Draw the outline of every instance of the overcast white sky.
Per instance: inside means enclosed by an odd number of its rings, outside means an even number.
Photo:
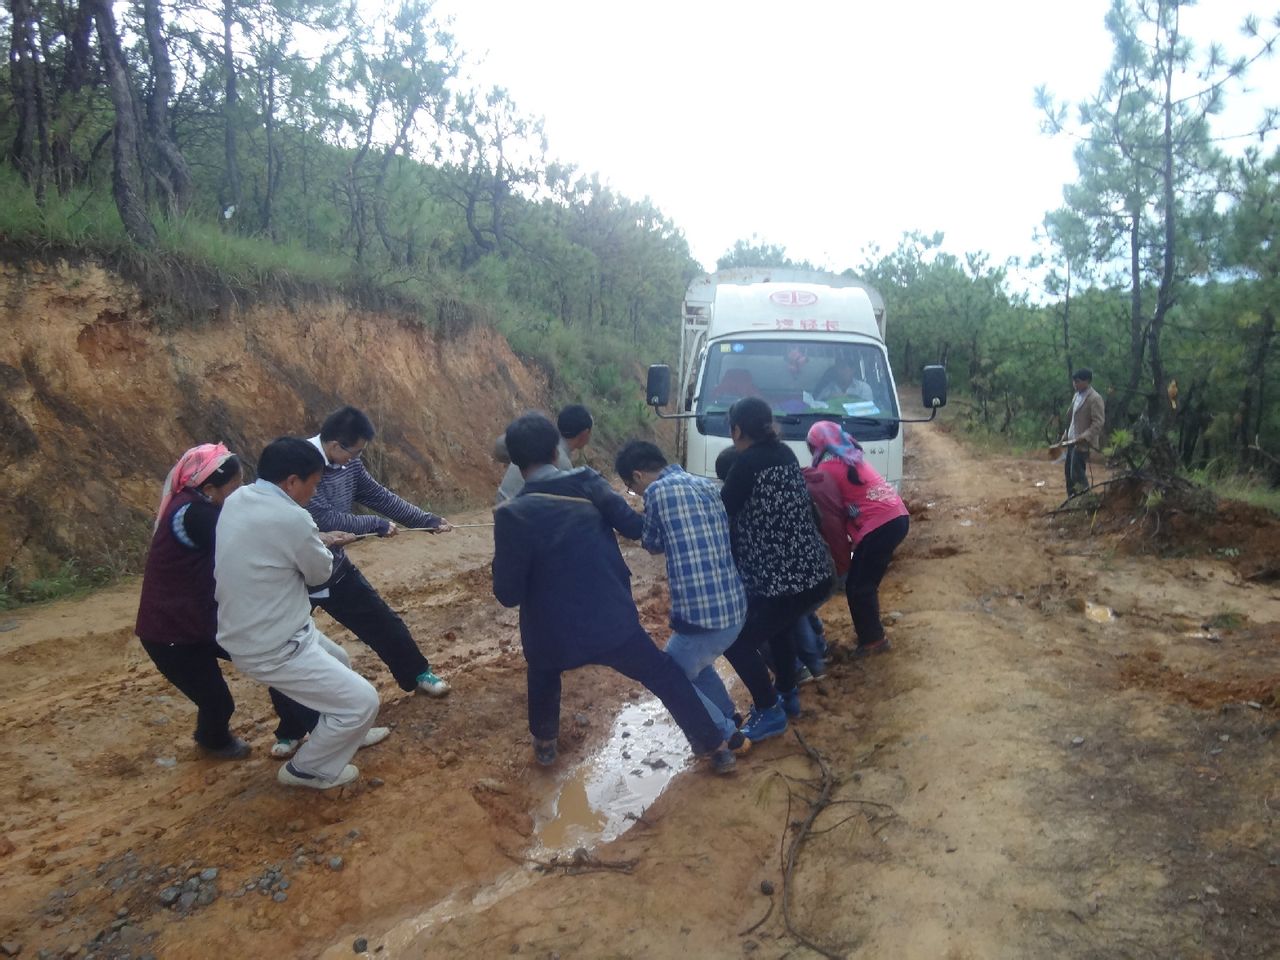
[[[905,230],[942,231],[952,252],[986,251],[998,260],[1034,253],[1033,232],[1075,174],[1070,142],[1041,135],[1033,94],[1038,83],[1075,102],[1095,91],[1112,54],[1103,22],[1108,0],[977,0],[968,4],[949,0],[772,0],[648,0],[642,3],[601,0],[439,0],[436,11],[454,17],[453,29],[479,83],[504,85],[524,111],[544,117],[553,156],[594,172],[628,197],[648,197],[684,230],[694,254],[707,268],[738,239],[756,236],[834,270],[856,265],[868,243],[891,249]],[[1213,40],[1238,53],[1248,49],[1238,29],[1246,14],[1273,16],[1276,8],[1245,0],[1206,0],[1184,18],[1184,30],[1202,50]],[[1253,94],[1233,92],[1217,133],[1238,132],[1256,121],[1264,104],[1280,104],[1280,58],[1256,64],[1246,81]]]

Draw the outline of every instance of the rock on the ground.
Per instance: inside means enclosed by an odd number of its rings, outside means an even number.
[[[353,942],[353,951],[356,953],[362,953],[366,951],[368,946],[368,942],[366,938],[360,937]]]
[[[328,865],[331,870],[338,871],[342,870],[345,862],[341,856],[333,856],[328,861]]]
[[[22,943],[15,941],[4,941],[0,943],[0,951],[7,957],[16,957],[22,952]]]
[[[174,886],[169,886],[162,889],[159,894],[159,900],[165,906],[171,906],[178,900],[182,893],[181,888]]]

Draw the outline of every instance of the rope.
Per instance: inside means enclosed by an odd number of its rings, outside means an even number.
[[[495,524],[492,522],[484,523],[452,524],[450,526],[454,529],[476,528],[483,527],[491,527]],[[434,533],[438,532],[438,528],[421,527],[421,528],[398,527],[398,532],[430,532]],[[353,540],[383,536],[375,532],[353,536]]]

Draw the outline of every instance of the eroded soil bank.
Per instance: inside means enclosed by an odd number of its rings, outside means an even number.
[[[285,306],[226,302],[202,319],[176,322],[163,305],[149,300],[137,286],[93,264],[0,263],[0,559],[0,574],[27,580],[75,558],[83,570],[137,570],[145,550],[159,483],[180,453],[194,442],[222,440],[252,463],[266,441],[283,434],[312,436],[327,413],[346,402],[362,407],[382,430],[369,458],[378,478],[437,509],[484,501],[497,473],[489,456],[491,435],[519,412],[546,404],[546,378],[519,362],[502,336],[483,324],[420,324],[420,318],[357,309],[337,298]]]
[[[256,749],[250,761],[225,765],[198,759],[188,741],[193,711],[160,680],[130,635],[135,587],[0,617],[0,762],[0,939],[22,942],[23,957],[80,947],[79,956],[193,958],[210,956],[346,957],[359,938],[375,957],[809,957],[785,924],[833,957],[1273,957],[1280,928],[1280,709],[1280,590],[1265,578],[1247,579],[1223,543],[1186,542],[1179,557],[1145,555],[1115,533],[1091,533],[1089,516],[1045,517],[1060,501],[1060,468],[1044,462],[972,455],[942,431],[919,427],[908,436],[912,530],[882,592],[895,650],[863,663],[836,657],[826,681],[805,686],[799,732],[831,769],[832,793],[786,884],[779,854],[822,784],[819,768],[790,735],[753,748],[730,779],[685,771],[620,839],[555,863],[536,846],[534,816],[573,766],[607,741],[615,714],[640,691],[604,671],[586,670],[566,678],[561,768],[548,774],[531,766],[523,720],[524,680],[514,616],[489,595],[487,530],[359,544],[359,562],[405,617],[456,693],[441,703],[400,694],[374,656],[334,629],[382,691],[393,738],[359,755],[365,785],[340,797],[298,795],[274,784],[267,698],[237,677],[238,723]],[[665,637],[661,565],[629,548],[645,622]],[[161,891],[210,869],[218,870],[212,903],[165,907]],[[848,648],[848,612],[835,600],[822,610],[829,637]],[[1241,533],[1246,552],[1265,548]]]

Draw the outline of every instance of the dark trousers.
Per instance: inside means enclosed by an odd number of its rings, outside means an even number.
[[[860,646],[876,643],[884,638],[884,630],[880,618],[878,590],[898,545],[904,540],[909,528],[909,517],[903,516],[882,525],[864,536],[854,551],[846,583],[846,595],[857,641]]]
[[[695,754],[709,753],[720,745],[723,738],[684,672],[666,653],[657,647],[647,633],[640,631],[613,649],[591,661],[596,665],[606,666],[641,684],[662,702],[691,744]],[[529,664],[527,672],[529,729],[534,738],[552,741],[558,736],[562,670],[542,668]]]
[[[1089,485],[1087,473],[1089,457],[1089,449],[1087,445],[1079,444],[1067,445],[1064,466],[1067,493],[1069,497],[1087,490]]]
[[[825,579],[801,593],[776,597],[749,596],[746,620],[738,637],[725,652],[726,657],[749,691],[757,710],[768,710],[776,704],[778,691],[792,691],[796,685],[796,652],[792,629],[800,618],[815,610],[831,593],[832,581]],[[772,682],[761,649],[767,649],[775,670],[775,678]]]
[[[228,745],[232,738],[228,723],[236,706],[221,671],[219,659],[229,660],[228,655],[216,644],[169,645],[144,642],[141,644],[162,675],[197,707],[197,720],[194,738],[199,745],[211,749],[219,749]]]
[[[279,720],[275,733],[278,739],[298,740],[310,733],[319,720],[319,713],[299,703],[272,687],[268,687],[268,693]]]
[[[429,669],[428,661],[418,648],[402,619],[391,609],[355,566],[351,565],[345,575],[330,586],[328,598],[312,599],[312,606],[321,608],[364,643],[374,650],[389,668],[400,687],[408,692],[415,689],[418,676]],[[299,739],[313,728],[318,721],[318,713],[295,703],[274,690],[270,690],[280,721],[275,734],[280,739]],[[284,710],[280,701],[286,701]]]
[[[163,676],[197,706],[197,722],[194,738],[199,745],[211,749],[219,749],[228,745],[232,739],[229,722],[235,708],[234,700],[222,674],[219,660],[230,660],[229,655],[215,643],[180,645],[155,644],[143,641],[142,646]],[[272,688],[267,689],[281,719],[280,726],[301,730],[295,738],[299,738],[314,726],[316,714]]]
[[[329,596],[312,602],[372,649],[387,666],[402,690],[411,691],[416,688],[417,677],[429,669],[428,660],[418,648],[404,622],[386,603],[355,566],[351,565],[344,576],[329,587]]]

